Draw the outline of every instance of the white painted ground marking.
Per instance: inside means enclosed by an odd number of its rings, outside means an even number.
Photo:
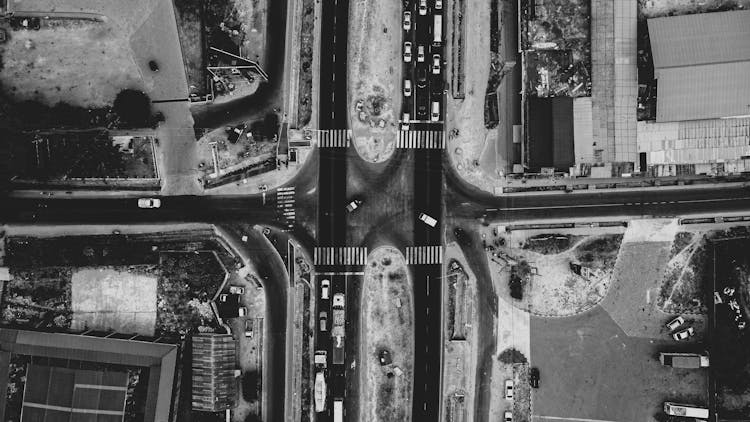
[[[595,419],[576,418],[560,417],[549,416],[537,415],[533,415],[533,418],[541,418],[546,419],[557,420],[577,422],[618,422],[616,421],[605,420]]]

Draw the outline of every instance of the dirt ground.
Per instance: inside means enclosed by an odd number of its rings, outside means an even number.
[[[233,0],[239,19],[243,22],[242,29],[245,34],[241,47],[241,56],[260,62],[262,66],[265,64],[266,56],[266,41],[265,37],[267,22],[267,10],[268,0]]]
[[[72,274],[72,302],[73,320],[70,328],[77,330],[87,328],[91,329],[112,330],[124,333],[136,333],[149,336],[154,334],[156,319],[157,277],[135,272],[130,268],[88,268],[78,270]]]
[[[215,173],[213,154],[212,142],[216,142],[216,148],[218,160],[218,169],[223,170],[246,161],[249,163],[256,157],[264,157],[263,160],[267,159],[270,154],[275,155],[277,144],[273,142],[266,141],[256,142],[250,140],[243,134],[238,141],[234,144],[228,141],[226,132],[224,127],[209,132],[205,135],[197,142],[198,156],[200,161],[199,166],[202,171],[207,175]]]
[[[361,357],[363,366],[361,374],[360,420],[379,422],[401,421],[406,422],[411,421],[411,400],[413,387],[414,341],[413,333],[414,329],[412,287],[412,283],[408,276],[405,258],[397,249],[388,246],[374,249],[369,256],[364,278],[362,320],[360,330],[362,334]],[[380,365],[378,355],[381,350],[389,350],[393,362],[384,366]],[[400,299],[400,308],[396,300]]]
[[[15,98],[22,100],[37,100],[49,105],[62,102],[85,107],[99,107],[112,104],[117,93],[126,88],[144,89],[139,69],[134,61],[128,37],[112,23],[76,20],[51,20],[45,22],[39,31],[10,31],[9,41],[0,46],[0,54],[3,64],[0,74],[0,81]]]
[[[681,15],[717,11],[743,9],[750,10],[750,0],[646,0],[638,0],[639,8],[639,19],[667,16],[671,14],[676,15]]]
[[[388,160],[395,150],[401,107],[401,53],[402,48],[401,11],[401,3],[387,0],[357,0],[350,3],[349,53],[348,82],[350,123],[353,133],[353,143],[361,158],[369,162],[379,163]],[[356,108],[361,101],[361,112]]]

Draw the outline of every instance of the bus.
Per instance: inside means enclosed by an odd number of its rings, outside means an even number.
[[[442,15],[438,14],[434,14],[433,37],[433,45],[438,45],[438,46],[442,44]]]
[[[343,422],[343,399],[339,398],[335,398],[333,404],[333,408],[334,422]]]

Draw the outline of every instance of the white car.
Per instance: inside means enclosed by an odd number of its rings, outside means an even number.
[[[139,208],[148,209],[160,208],[161,204],[161,203],[160,199],[156,198],[142,198],[138,199],[138,206]]]
[[[403,17],[403,29],[407,31],[411,30],[411,12],[409,11],[405,11]]]
[[[505,398],[509,400],[513,400],[513,391],[514,385],[513,380],[507,379],[509,380],[505,380],[504,388],[505,392]]]
[[[442,9],[443,5],[443,1],[441,0],[435,0],[435,4],[434,8],[439,10]]]
[[[438,122],[440,117],[440,103],[436,101],[432,101],[431,116],[431,121],[434,122]]]
[[[327,279],[325,279],[321,281],[321,299],[329,299],[329,295],[330,281]]]
[[[404,82],[403,93],[404,97],[410,97],[412,94],[412,84],[410,79],[406,79]]]
[[[412,58],[412,53],[411,48],[412,46],[411,42],[405,42],[404,44],[403,61],[407,63],[411,62]]]
[[[347,211],[351,213],[352,212],[358,208],[362,203],[362,201],[357,199],[353,200],[346,206]]]
[[[234,294],[243,295],[244,293],[244,287],[238,286],[234,286],[230,285],[229,288],[229,292],[230,294]]]
[[[512,422],[512,411],[505,411],[504,414],[504,422]]]
[[[420,0],[419,7],[419,14],[424,16],[425,15],[427,14],[427,0]]]
[[[437,223],[436,219],[424,213],[420,213],[419,216],[419,220],[432,227],[435,227]]]
[[[680,341],[685,340],[694,335],[694,329],[693,327],[689,327],[685,329],[677,332],[673,334],[673,338],[678,341]]]
[[[436,75],[440,74],[440,55],[438,54],[434,54],[433,56],[432,73]]]
[[[409,127],[410,117],[410,113],[403,113],[403,117],[401,123],[401,130],[404,131],[408,131],[410,126]]]
[[[685,323],[685,319],[681,316],[678,316],[678,317],[672,320],[668,323],[666,325],[667,329],[671,332],[675,330]]]
[[[238,310],[238,315],[239,317],[243,317],[247,316],[247,308],[245,307],[239,307]]]
[[[425,60],[425,50],[423,45],[419,45],[418,47],[417,58],[417,62],[424,62]]]
[[[254,327],[254,321],[250,319],[246,319],[248,320],[245,320],[245,337],[251,338],[253,337]]]

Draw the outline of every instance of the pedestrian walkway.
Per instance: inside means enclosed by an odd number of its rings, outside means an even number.
[[[367,248],[361,247],[314,247],[314,265],[365,265],[367,260]]]
[[[442,131],[399,131],[398,134],[397,148],[431,149],[445,149],[445,139]]]
[[[324,130],[316,131],[316,135],[319,147],[322,148],[337,148],[335,147],[344,148],[349,147],[352,134],[351,130],[341,129],[335,129],[333,130]]]
[[[295,186],[285,187],[279,188],[276,192],[276,206],[278,215],[288,229],[292,229],[296,220],[295,203]]]
[[[407,264],[413,265],[436,264],[443,264],[443,250],[442,246],[419,246],[417,247],[406,247],[406,256]]]

